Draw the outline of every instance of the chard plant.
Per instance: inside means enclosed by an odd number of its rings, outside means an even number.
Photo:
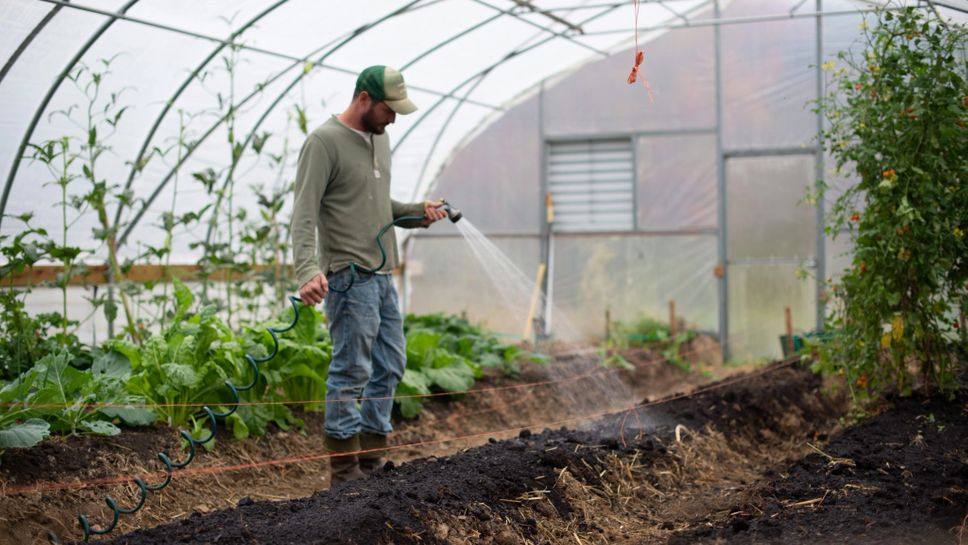
[[[438,392],[462,392],[471,388],[486,368],[497,368],[507,375],[517,375],[521,361],[528,360],[537,363],[548,363],[546,357],[526,352],[517,346],[502,343],[460,317],[441,314],[420,315],[409,315],[405,317],[404,328],[407,341],[407,364],[406,371],[396,391],[401,412],[405,418],[413,418],[421,411],[423,400],[420,396]]]
[[[153,403],[155,412],[171,427],[185,426],[195,417],[203,414],[200,404],[216,405],[229,399],[224,381],[228,379],[241,384],[242,349],[232,332],[217,316],[215,308],[210,304],[191,314],[194,298],[187,286],[174,278],[175,310],[168,328],[147,338],[141,346],[122,340],[112,340],[105,347],[122,355],[130,362],[132,371],[126,385],[128,391]]]
[[[964,45],[968,39],[965,27],[943,22],[922,9],[879,10],[873,25],[862,24],[863,36],[858,49],[843,52],[822,67],[829,75],[830,93],[818,103],[830,126],[822,134],[823,144],[836,161],[837,168],[855,173],[857,182],[837,198],[829,214],[828,235],[846,232],[853,246],[853,261],[839,283],[828,286],[834,298],[828,324],[833,339],[821,345],[816,369],[843,374],[856,401],[888,391],[908,393],[919,383],[926,388],[951,392],[956,388],[957,352],[967,341],[959,326],[968,305],[968,121],[968,91]]]

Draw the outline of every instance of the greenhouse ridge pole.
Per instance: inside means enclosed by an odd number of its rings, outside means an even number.
[[[224,39],[152,21],[146,19],[115,14],[111,12],[83,5],[68,3],[68,0],[36,0],[77,10],[110,17],[120,20],[203,40],[226,45],[232,45],[240,49],[298,63],[304,63],[309,62],[323,68],[349,75],[356,76],[358,72],[353,69],[313,62],[306,58],[264,48],[238,43],[233,43]],[[437,90],[409,84],[408,88],[434,95],[442,94]],[[445,1],[446,0],[430,0],[423,5],[409,10],[411,12]],[[490,104],[475,102],[476,105],[500,111],[500,107]]]
[[[721,18],[715,15],[713,19],[690,20],[690,23],[665,24],[647,27],[638,27],[640,33],[649,31],[712,26],[717,26],[763,22],[780,21],[795,19],[821,17],[844,16],[878,12],[884,8],[871,8],[866,9],[842,10],[823,12],[790,13],[786,14]],[[626,33],[628,29],[606,29],[587,32],[585,36],[595,36]],[[903,7],[885,8],[889,11],[901,11]],[[923,6],[918,9],[928,9]]]
[[[34,114],[15,155],[0,199],[0,227],[2,222],[11,189],[22,159],[30,139],[46,109],[61,84],[68,76],[78,62],[100,37],[105,32],[139,0],[130,0],[115,13],[109,17],[76,53],[51,85]]]
[[[714,51],[716,140],[717,184],[718,263],[721,273],[718,279],[719,319],[719,335],[723,362],[729,361],[731,354],[729,342],[728,281],[729,270],[727,248],[727,200],[725,165],[725,157],[723,147],[722,74],[721,27],[718,23],[714,28]],[[720,17],[720,0],[714,0],[714,15],[717,21]]]
[[[609,57],[608,53],[581,42],[563,32],[557,32],[547,27],[540,25],[520,16],[512,10],[506,13],[511,16],[526,24],[537,27],[543,32],[549,33],[573,43],[583,48],[591,51],[604,57]],[[483,0],[472,0],[481,5],[497,11],[505,11],[488,3]],[[571,28],[578,27],[598,17],[598,15],[589,20],[584,20],[575,25],[571,25]],[[603,13],[607,13],[619,7],[615,6],[608,9]]]

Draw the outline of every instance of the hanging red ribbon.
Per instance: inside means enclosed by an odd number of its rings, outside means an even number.
[[[640,66],[644,59],[644,52],[639,49],[638,44],[638,24],[639,4],[639,0],[634,0],[634,39],[635,45],[634,64],[628,76],[627,81],[630,85],[637,81]],[[649,96],[650,102],[654,102],[654,98],[652,90],[647,78],[643,76],[643,84],[647,91]]]

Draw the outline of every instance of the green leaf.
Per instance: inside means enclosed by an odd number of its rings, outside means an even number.
[[[127,358],[130,363],[132,368],[137,368],[141,366],[141,350],[138,349],[138,345],[122,339],[113,339],[104,344],[104,350],[111,350],[118,353]]]
[[[141,346],[140,357],[144,367],[149,369],[158,368],[167,360],[168,350],[168,346],[164,338],[159,335],[153,335]]]
[[[287,377],[303,377],[319,383],[325,383],[325,378],[323,377],[305,364],[300,364],[293,366],[287,366],[285,369],[285,373]]]
[[[176,323],[180,322],[191,307],[194,299],[192,294],[188,287],[182,282],[175,277],[173,281],[176,304],[175,314],[173,318],[173,322]]]
[[[475,380],[474,375],[474,371],[462,361],[449,366],[440,368],[427,368],[424,371],[428,379],[443,390],[449,392],[459,392],[469,390],[473,385]]]
[[[80,427],[95,435],[108,436],[114,436],[118,435],[122,432],[118,427],[111,423],[106,421],[85,421],[80,423]]]
[[[400,397],[395,400],[399,405],[402,416],[407,419],[411,419],[417,416],[421,412],[423,399],[419,397]],[[411,387],[401,382],[398,386],[396,393],[397,396],[412,396],[422,394]]]
[[[39,443],[50,434],[50,425],[46,422],[38,418],[31,418],[21,423],[15,424],[0,431],[0,449],[17,448],[29,448]]]
[[[250,431],[243,418],[236,412],[231,415],[226,419],[226,423],[232,430],[234,438],[238,440],[246,440],[250,435]]]
[[[450,366],[465,360],[462,357],[447,350],[437,348],[433,353],[432,368],[441,368]]]
[[[414,394],[426,395],[431,393],[430,387],[432,382],[423,371],[414,369],[407,369],[399,384],[410,388]]]
[[[129,426],[146,426],[152,424],[157,420],[157,416],[155,412],[149,409],[136,407],[105,407],[100,409],[100,413],[110,418],[118,418],[125,424]]]
[[[408,367],[419,368],[429,366],[433,364],[436,349],[440,343],[441,335],[426,329],[413,329],[407,333],[407,353]]]
[[[18,401],[26,401],[29,397],[32,391],[32,387],[38,373],[37,367],[34,367],[3,386],[0,390],[0,402],[8,403]]]
[[[123,380],[127,380],[131,373],[131,363],[127,357],[117,351],[109,350],[96,358],[91,367],[91,371],[96,378],[103,378]]]
[[[70,355],[66,350],[55,353],[50,353],[39,361],[36,366],[41,383],[37,384],[38,390],[38,398],[46,402],[56,401],[61,402],[81,402],[78,395],[82,388],[92,381],[91,374],[77,370],[69,365]]]
[[[167,378],[167,383],[176,388],[193,388],[197,386],[199,382],[199,377],[194,368],[189,365],[174,363],[165,363],[160,366]]]
[[[495,354],[491,353],[484,353],[477,360],[480,366],[486,368],[501,368],[504,363],[504,359]]]

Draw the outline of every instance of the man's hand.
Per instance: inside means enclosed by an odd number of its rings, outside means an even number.
[[[447,217],[447,213],[443,208],[445,200],[441,199],[437,201],[424,201],[424,220],[422,225],[426,227],[435,222]]]
[[[310,306],[314,306],[322,301],[327,296],[329,289],[328,282],[324,273],[319,273],[299,288],[299,296],[303,303]]]

